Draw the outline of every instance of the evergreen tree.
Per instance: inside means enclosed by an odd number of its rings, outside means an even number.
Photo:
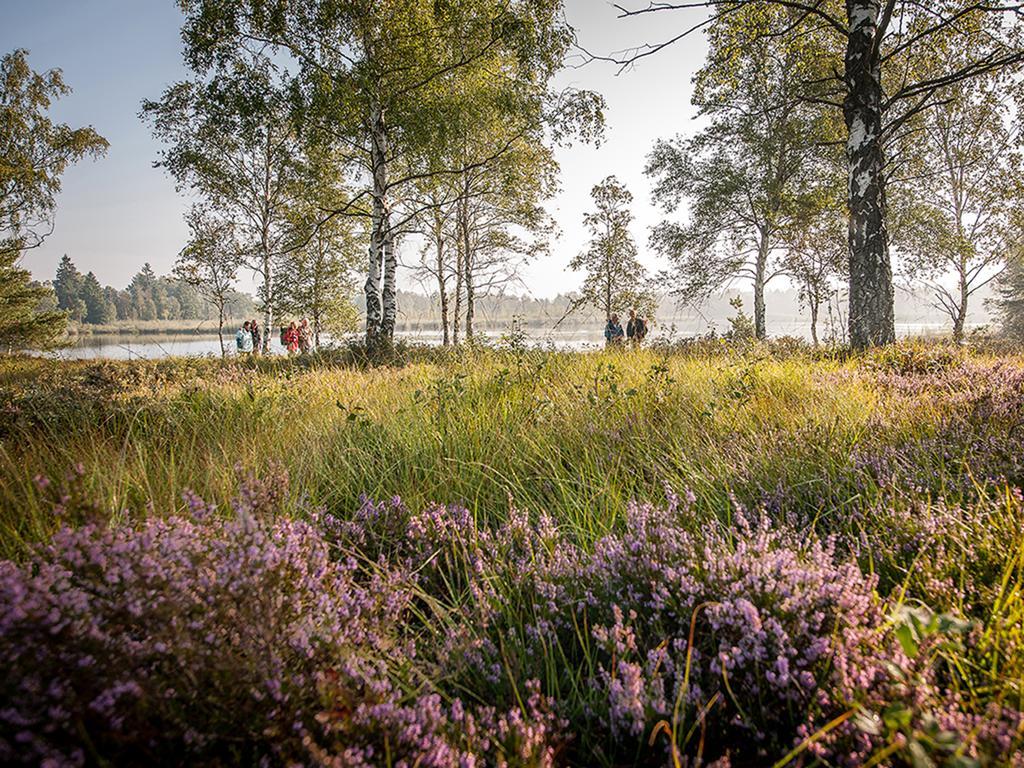
[[[18,265],[18,255],[12,252],[0,250],[0,349],[9,352],[25,348],[47,349],[58,345],[66,330],[67,316],[65,312],[42,309],[48,301],[52,303],[52,288],[31,282],[30,273]]]
[[[106,324],[112,322],[116,316],[116,308],[108,300],[104,290],[93,272],[88,272],[82,281],[81,298],[85,305],[85,311],[84,322],[91,324]]]
[[[1018,243],[1012,255],[1007,258],[1006,268],[997,281],[994,303],[1004,334],[1016,340],[1024,341],[1024,244]]]
[[[146,263],[140,271],[133,278],[127,290],[130,296],[130,314],[132,319],[150,321],[159,319],[157,307],[153,294],[153,290],[156,282],[156,277],[149,263]]]
[[[65,254],[58,266],[53,284],[53,289],[56,295],[59,309],[67,311],[72,319],[78,321],[82,321],[82,314],[80,310],[83,305],[81,298],[83,283],[83,277],[77,269],[69,256]]]

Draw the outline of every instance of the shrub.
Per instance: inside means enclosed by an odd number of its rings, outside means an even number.
[[[7,674],[0,686],[0,761],[59,765],[152,763],[377,765],[386,753],[394,765],[449,766],[480,763],[515,766],[551,766],[560,725],[535,688],[524,708],[465,707],[457,698],[446,705],[413,668],[417,655],[408,620],[414,574],[406,569],[365,568],[352,557],[337,557],[316,522],[294,522],[276,517],[285,492],[275,483],[244,475],[231,517],[222,518],[198,496],[185,494],[189,514],[117,527],[92,523],[78,529],[63,528],[25,563],[0,562],[0,662]]]

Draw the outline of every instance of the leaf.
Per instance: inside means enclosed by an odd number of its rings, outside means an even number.
[[[904,731],[909,729],[911,725],[913,714],[909,708],[902,704],[891,704],[882,711],[882,719],[886,727],[891,731]]]

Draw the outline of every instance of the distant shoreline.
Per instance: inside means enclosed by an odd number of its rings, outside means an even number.
[[[218,331],[216,321],[178,320],[158,320],[156,321],[120,321],[108,324],[88,324],[70,323],[68,329],[68,338],[72,340],[83,337],[98,336],[165,336],[169,335],[198,336],[216,336]],[[245,322],[240,319],[232,319],[225,324],[225,334],[234,331],[234,323]]]

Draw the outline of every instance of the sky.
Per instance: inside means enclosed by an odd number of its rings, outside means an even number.
[[[37,71],[60,67],[73,92],[55,104],[50,116],[73,126],[91,125],[111,143],[107,156],[96,161],[86,160],[67,170],[58,202],[55,231],[41,247],[26,254],[25,264],[38,279],[51,279],[62,254],[69,254],[81,271],[94,271],[101,283],[123,287],[146,261],[160,274],[169,272],[188,235],[182,217],[187,204],[163,170],[152,167],[161,147],[138,116],[141,101],[158,97],[168,85],[187,76],[179,36],[181,16],[173,0],[0,0],[0,52],[28,48],[30,66]],[[524,271],[522,293],[545,298],[577,288],[583,276],[568,269],[568,262],[587,245],[581,218],[590,205],[590,189],[608,175],[616,175],[634,193],[635,235],[643,261],[653,267],[659,263],[647,248],[647,230],[664,216],[650,202],[650,182],[642,175],[646,156],[657,139],[692,130],[691,79],[705,57],[704,39],[694,35],[620,73],[614,63],[573,61],[559,76],[556,85],[598,90],[607,100],[607,133],[601,146],[581,145],[558,149],[562,190],[547,206],[562,232],[547,259],[532,264]],[[693,21],[687,12],[658,13],[624,20],[607,0],[566,0],[567,19],[577,29],[580,46],[597,55],[607,55],[645,43],[665,40]],[[414,287],[408,274],[399,278],[406,287]],[[626,6],[641,7],[641,0],[624,0]]]

